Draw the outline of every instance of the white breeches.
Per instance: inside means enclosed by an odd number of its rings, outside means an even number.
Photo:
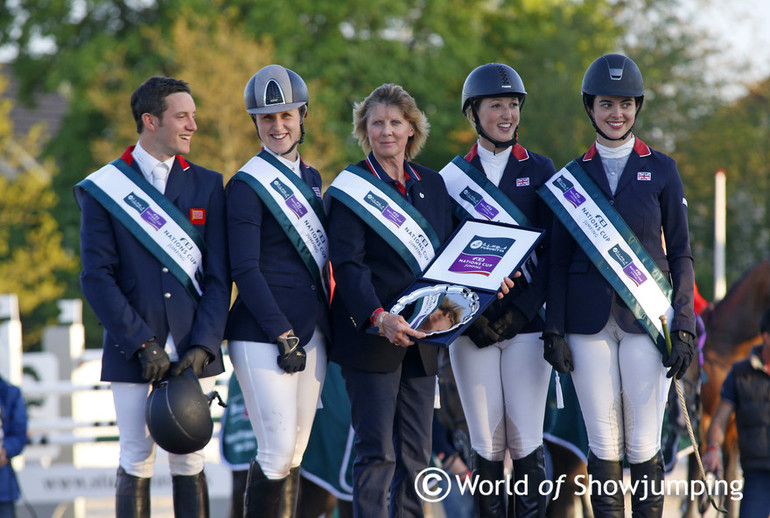
[[[275,344],[245,341],[229,341],[229,353],[239,383],[242,389],[247,412],[257,440],[257,460],[265,476],[271,479],[284,478],[293,467],[299,466],[306,448],[318,403],[326,368],[326,352],[323,334],[317,327],[311,339],[304,347],[307,357],[306,366],[303,371],[291,374],[284,372],[277,364],[278,351]]]
[[[648,334],[628,334],[618,327],[613,316],[599,333],[593,335],[567,334],[566,339],[572,353],[575,367],[572,377],[586,426],[590,450],[601,460],[621,460],[625,452],[628,462],[636,464],[649,460],[660,450],[662,423],[669,388],[671,380],[665,377],[666,370],[662,363],[662,356]]]
[[[467,337],[461,336],[450,345],[450,357],[469,431],[472,448],[481,456],[492,461],[503,460],[506,448],[510,450],[512,458],[517,460],[529,454],[542,444],[544,415],[551,372],[551,367],[543,358],[543,346],[538,333],[526,333],[484,348],[479,348]]]
[[[146,425],[145,410],[147,398],[151,387],[149,383],[135,383],[113,382],[111,384],[119,433],[119,463],[128,474],[142,478],[149,478],[153,476],[156,449],[156,445]],[[171,475],[191,476],[199,473],[204,469],[205,459],[203,450],[183,455],[168,453]],[[205,395],[215,390],[215,377],[198,379]]]

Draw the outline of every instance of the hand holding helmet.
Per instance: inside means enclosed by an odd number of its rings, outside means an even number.
[[[170,360],[167,353],[158,343],[154,336],[145,342],[138,350],[136,354],[141,362],[142,376],[146,381],[159,381],[165,376],[170,366]]]
[[[213,358],[211,354],[206,349],[201,346],[194,346],[187,350],[180,360],[171,370],[171,376],[178,376],[181,372],[189,367],[192,367],[196,377],[200,377],[203,373],[204,368],[210,363]]]

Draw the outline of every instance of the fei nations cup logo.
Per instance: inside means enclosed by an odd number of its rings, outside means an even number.
[[[516,239],[503,237],[484,237],[475,235],[469,243],[450,266],[449,271],[462,274],[477,274],[489,276],[494,269],[499,263],[503,257],[514,243]]]

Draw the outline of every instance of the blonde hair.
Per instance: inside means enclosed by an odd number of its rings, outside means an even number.
[[[452,313],[452,318],[453,326],[461,322],[465,312],[463,307],[449,299],[448,297],[444,297],[444,298],[439,305],[439,309],[441,309],[448,313]]]
[[[372,151],[366,129],[369,115],[374,107],[382,104],[399,107],[405,118],[411,125],[414,131],[414,135],[407,142],[405,153],[405,158],[409,160],[418,154],[424,145],[429,134],[430,126],[426,116],[418,108],[415,100],[403,87],[389,82],[376,88],[362,101],[354,104],[353,111],[353,136],[357,139],[360,146],[367,155]]]

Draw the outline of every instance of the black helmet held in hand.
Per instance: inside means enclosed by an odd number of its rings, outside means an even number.
[[[185,369],[181,374],[155,383],[146,403],[146,423],[152,437],[159,446],[170,453],[187,454],[200,450],[210,441],[213,430],[213,422],[209,408],[210,400],[203,394],[199,381],[191,369]]]
[[[464,83],[462,92],[461,107],[463,114],[467,116],[467,110],[470,106],[474,125],[478,134],[499,148],[509,147],[517,142],[517,127],[514,131],[514,138],[504,142],[496,140],[487,135],[481,126],[477,111],[478,101],[484,98],[495,97],[517,97],[519,101],[519,109],[523,106],[526,94],[522,79],[512,67],[499,63],[488,63],[475,68],[467,77]]]

